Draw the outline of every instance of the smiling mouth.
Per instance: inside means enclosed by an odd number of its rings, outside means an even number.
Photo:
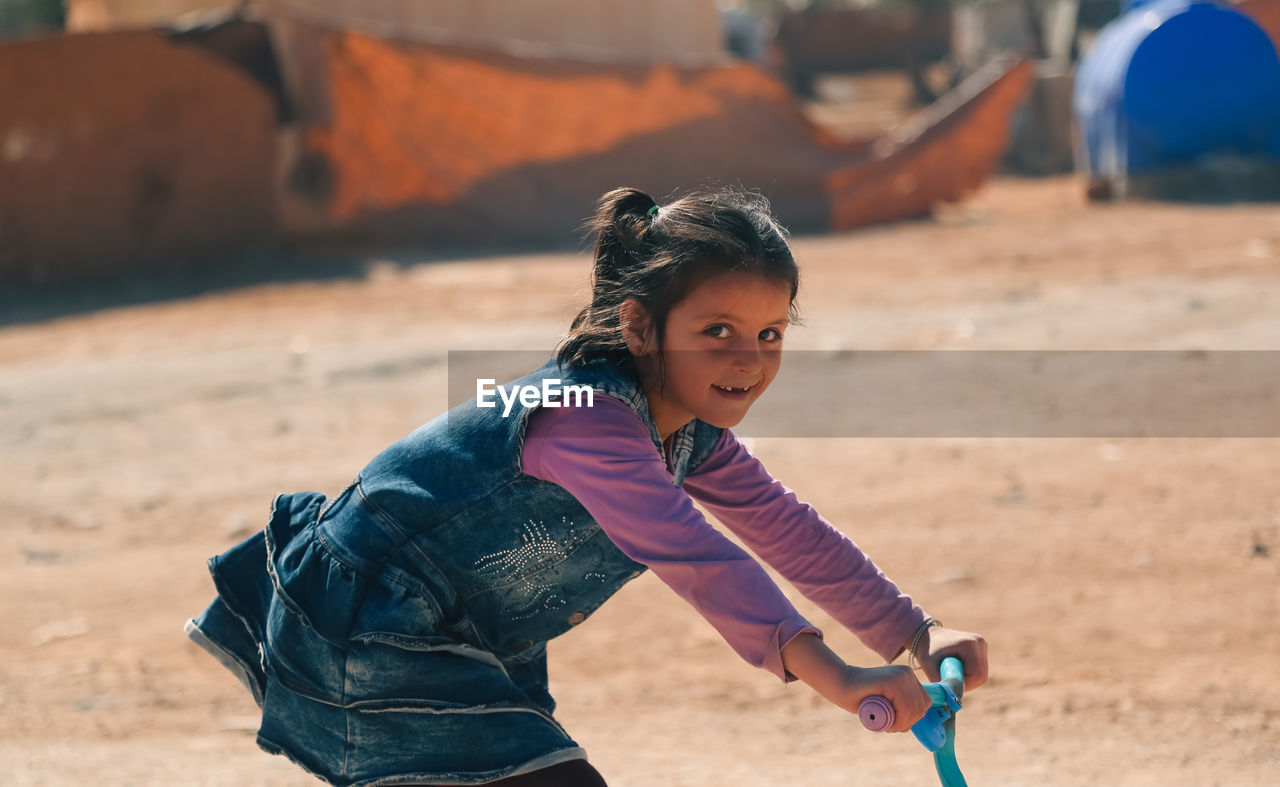
[[[745,393],[755,388],[756,384],[744,387],[723,386],[714,384],[712,386],[718,390],[730,393]]]

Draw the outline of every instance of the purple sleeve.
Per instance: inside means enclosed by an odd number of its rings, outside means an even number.
[[[645,425],[629,406],[608,395],[597,397],[593,407],[541,408],[530,416],[522,454],[522,467],[526,474],[557,484],[572,493],[625,555],[649,567],[662,581],[698,610],[745,661],[768,670],[786,682],[795,679],[783,669],[780,649],[803,631],[821,633],[800,615],[759,563],[708,523],[685,492],[676,486]]]
[[[707,459],[686,477],[684,488],[745,543],[750,550],[775,569],[809,599],[858,636],[864,644],[889,662],[899,654],[904,643],[925,619],[925,613],[906,595],[848,538],[772,476],[727,428]]]

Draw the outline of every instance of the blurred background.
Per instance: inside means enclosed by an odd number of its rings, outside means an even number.
[[[618,0],[369,2],[269,0],[228,4],[199,0],[5,0],[0,9],[4,159],[0,163],[0,280],[10,284],[78,283],[233,250],[269,250],[339,242],[474,247],[563,244],[566,228],[590,212],[591,199],[621,181],[664,195],[700,182],[739,182],[764,191],[793,230],[822,232],[928,215],[938,203],[957,200],[998,171],[1033,176],[1081,171],[1094,198],[1146,196],[1219,199],[1273,198],[1280,150],[1275,2],[1250,0],[1237,6],[1081,0],[815,2],[622,2]]]
[[[446,409],[449,350],[551,350],[585,302],[591,263],[578,228],[602,192],[637,185],[662,202],[701,184],[735,184],[764,192],[794,235],[805,323],[787,334],[796,350],[1280,350],[1280,0],[1225,2],[1074,0],[886,0],[882,3],[678,0],[254,0],[0,0],[0,533],[0,782],[18,784],[313,784],[301,769],[255,748],[256,707],[233,678],[181,634],[214,592],[203,562],[261,527],[273,494],[314,488],[335,495],[378,450]],[[1280,768],[1280,692],[1271,675],[1280,645],[1280,500],[1274,435],[1245,438],[757,438],[753,449],[777,477],[853,538],[934,616],[991,641],[993,681],[968,699],[960,720],[960,763],[974,784],[1272,785]],[[875,736],[801,686],[780,686],[739,661],[693,611],[648,575],[552,647],[552,685],[562,719],[612,784],[936,784],[927,754],[908,736]],[[791,592],[850,663],[874,665],[875,655]]]

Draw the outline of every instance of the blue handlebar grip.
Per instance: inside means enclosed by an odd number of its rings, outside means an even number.
[[[911,727],[912,732],[923,746],[931,752],[937,752],[946,742],[947,732],[943,725],[948,720],[952,718],[952,714],[961,708],[961,703],[954,693],[945,683],[925,684],[926,689],[933,700],[933,705],[920,720]]]
[[[954,714],[961,708],[960,698],[964,687],[963,665],[957,657],[946,657],[939,666],[940,682],[928,683],[922,685],[933,705],[911,729],[921,744],[933,754],[935,767],[943,787],[966,787],[966,782],[957,765],[954,752],[955,732]],[[864,726],[871,731],[883,731],[893,724],[893,706],[882,696],[872,696],[864,699],[860,706],[859,716]]]
[[[952,680],[957,681],[962,690],[964,683],[964,678],[963,667],[959,659],[955,657],[946,657],[941,663],[940,668],[941,680],[945,681]],[[962,691],[956,691],[957,696],[962,695]]]

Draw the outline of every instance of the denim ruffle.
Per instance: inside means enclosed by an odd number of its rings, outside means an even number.
[[[517,664],[507,663],[456,636],[466,622],[444,618],[441,604],[386,568],[376,571],[340,558],[317,526],[325,498],[315,491],[277,496],[266,528],[208,562],[219,595],[199,617],[187,623],[188,635],[233,672],[250,691],[263,712],[257,743],[268,752],[284,754],[317,776],[337,786],[421,783],[480,784],[586,755],[551,716],[554,705],[546,688],[545,644]]]

